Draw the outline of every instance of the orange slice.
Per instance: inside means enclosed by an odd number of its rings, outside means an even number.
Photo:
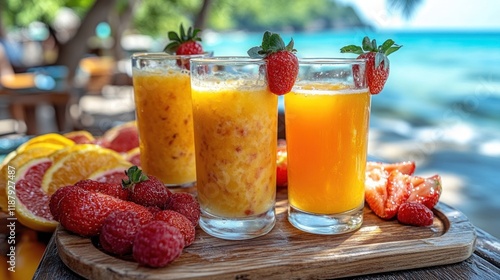
[[[42,188],[46,193],[50,195],[55,192],[58,188],[74,184],[79,181],[87,178],[94,172],[102,168],[112,168],[120,165],[127,161],[118,153],[109,149],[99,147],[94,145],[88,149],[83,149],[72,152],[54,161],[51,167],[46,171],[42,181]]]
[[[22,152],[31,146],[31,145],[39,143],[46,143],[57,144],[63,146],[70,146],[76,144],[71,140],[67,138],[60,134],[54,133],[47,133],[49,134],[45,134],[32,138],[26,142],[21,145],[16,149],[18,153]]]

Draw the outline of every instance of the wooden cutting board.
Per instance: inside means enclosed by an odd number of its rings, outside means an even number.
[[[460,262],[470,257],[474,250],[476,234],[473,226],[464,214],[441,203],[436,206],[434,222],[431,227],[417,227],[401,225],[396,221],[385,221],[378,218],[366,206],[364,212],[364,223],[360,229],[352,233],[330,236],[309,234],[295,229],[287,220],[287,210],[286,189],[282,189],[278,192],[276,205],[277,221],[275,228],[267,235],[254,239],[242,241],[231,241],[218,239],[208,235],[198,228],[195,242],[184,250],[180,257],[166,267],[158,269],[142,267],[133,261],[131,257],[122,259],[111,256],[100,250],[98,245],[89,238],[83,238],[70,233],[60,227],[56,231],[56,242],[59,254],[62,260],[70,269],[86,278],[93,279],[273,279],[308,278],[334,278],[409,269]]]

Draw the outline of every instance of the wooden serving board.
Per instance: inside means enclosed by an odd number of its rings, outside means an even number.
[[[222,240],[208,235],[198,228],[195,242],[184,250],[180,257],[166,267],[157,269],[141,267],[130,258],[120,259],[104,253],[90,238],[83,238],[70,233],[60,227],[56,231],[56,242],[59,254],[63,262],[72,270],[85,278],[94,279],[276,279],[305,278],[334,278],[409,269],[460,262],[468,258],[474,251],[476,234],[473,226],[464,214],[441,203],[436,206],[434,222],[431,227],[417,227],[401,225],[396,221],[385,221],[378,218],[366,206],[364,212],[364,223],[360,229],[351,233],[330,236],[309,234],[294,228],[287,220],[287,210],[286,189],[282,189],[278,192],[276,205],[277,223],[273,230],[267,235],[250,240],[234,241]]]

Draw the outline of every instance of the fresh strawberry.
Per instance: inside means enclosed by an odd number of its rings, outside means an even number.
[[[195,228],[189,219],[185,216],[175,211],[169,210],[164,210],[159,212],[155,213],[154,218],[156,220],[164,221],[170,225],[176,227],[180,231],[184,238],[185,243],[185,247],[189,246],[194,242],[195,238]]]
[[[365,200],[372,211],[378,216],[383,219],[389,220],[395,217],[401,204],[405,202],[408,198],[411,184],[410,180],[410,176],[402,173],[397,170],[395,170],[389,173],[383,167],[379,166],[377,167],[373,167],[366,173],[365,190]]]
[[[286,142],[283,141],[278,145],[277,150],[277,170],[276,185],[279,187],[284,187],[288,185],[287,170],[287,151]]]
[[[412,202],[406,202],[401,205],[398,212],[397,217],[398,221],[403,224],[411,225],[416,226],[429,226],[433,224],[433,218],[434,216],[432,211],[424,205],[420,203]]]
[[[86,190],[90,191],[99,192],[105,194],[124,200],[128,200],[129,193],[128,190],[124,189],[121,184],[117,184],[101,182],[89,179],[84,179],[86,180],[81,180],[76,183],[75,182],[75,186],[80,187]]]
[[[146,208],[132,202],[126,201],[101,193],[85,190],[81,188],[76,187],[69,189],[59,202],[58,213],[60,224],[67,230],[82,236],[95,236],[99,234],[104,220],[110,213],[117,210],[124,211],[134,211],[141,217],[146,217],[152,215]]]
[[[148,176],[142,172],[143,171],[136,166],[131,166],[126,172],[128,179],[122,181],[123,188],[128,189],[130,193],[129,200],[136,203],[147,207],[154,206],[161,208],[163,208],[169,200],[171,193],[160,180],[153,176]]]
[[[182,24],[180,26],[179,34],[173,31],[168,32],[168,37],[171,42],[164,48],[164,52],[172,54],[181,55],[188,55],[201,54],[204,52],[202,46],[199,42],[203,41],[197,34],[202,30],[198,29],[194,29],[190,26],[186,32]]]
[[[286,46],[279,34],[273,33],[266,31],[263,37],[262,45],[254,47],[248,50],[248,55],[253,58],[264,58],[266,61],[266,70],[269,89],[273,94],[282,95],[290,92],[294,84],[298,74],[298,59],[295,54],[294,43],[293,38]]]
[[[418,202],[425,205],[430,209],[433,209],[438,202],[442,192],[442,188],[441,179],[439,175],[435,175],[428,178],[424,178],[416,176],[412,177],[411,182],[411,192],[407,202]]]
[[[79,187],[73,185],[69,185],[58,189],[51,195],[49,203],[49,208],[51,213],[54,218],[54,220],[59,221],[59,215],[60,211],[59,209],[60,201],[65,197],[67,193],[71,192],[72,189],[79,188]]]
[[[176,228],[162,221],[152,221],[139,229],[135,237],[132,249],[133,251],[133,258],[141,265],[152,267],[164,267],[176,259],[181,254],[185,244],[184,239],[180,231]]]
[[[165,208],[166,209],[175,211],[187,217],[195,228],[198,224],[201,215],[200,206],[198,202],[194,196],[188,193],[179,192],[177,193],[172,193],[170,199]]]
[[[393,170],[397,170],[404,174],[409,175],[413,175],[415,171],[416,167],[415,162],[411,161],[405,161],[403,162],[390,163],[376,162],[367,162],[367,170],[375,166],[379,166],[383,168],[390,174]]]
[[[99,235],[99,241],[104,250],[109,253],[117,255],[124,255],[132,253],[132,245],[136,234],[139,228],[153,219],[153,215],[141,218],[136,212],[130,211],[114,211],[107,216],[103,222],[102,228]]]
[[[350,53],[359,54],[358,59],[364,59],[366,64],[365,66],[367,83],[371,94],[377,94],[381,92],[388,78],[390,70],[390,64],[387,56],[398,50],[401,46],[395,44],[393,40],[389,39],[385,41],[382,45],[378,46],[375,39],[370,41],[369,37],[363,37],[362,46],[350,45],[344,47],[340,49],[340,53]],[[355,76],[356,74],[356,68],[353,69]]]

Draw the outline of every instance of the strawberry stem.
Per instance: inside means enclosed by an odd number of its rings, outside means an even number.
[[[185,42],[192,41],[200,41],[201,43],[202,39],[198,36],[198,33],[202,30],[198,29],[194,29],[190,26],[186,32],[182,24],[180,24],[179,33],[177,33],[174,31],[169,31],[168,33],[168,37],[171,42],[165,46],[164,50],[162,51],[166,52],[170,54],[175,54],[180,45]]]
[[[292,37],[290,41],[286,46],[283,40],[279,34],[270,32],[271,31],[266,31],[263,36],[263,38],[261,46],[251,47],[247,52],[250,57],[255,58],[265,58],[271,54],[280,51],[285,50],[294,53],[297,51],[294,47],[294,42]]]
[[[397,44],[391,39],[386,40],[382,45],[378,46],[375,39],[370,41],[369,37],[365,36],[362,41],[362,46],[353,45],[349,45],[341,48],[340,51],[342,53],[352,53],[360,55],[366,52],[373,52],[380,53],[386,56],[400,49],[403,46]]]
[[[122,184],[123,188],[133,190],[135,185],[141,182],[145,181],[149,179],[146,174],[143,173],[141,169],[140,170],[137,166],[133,166],[124,172],[127,175],[128,179],[122,179]]]

